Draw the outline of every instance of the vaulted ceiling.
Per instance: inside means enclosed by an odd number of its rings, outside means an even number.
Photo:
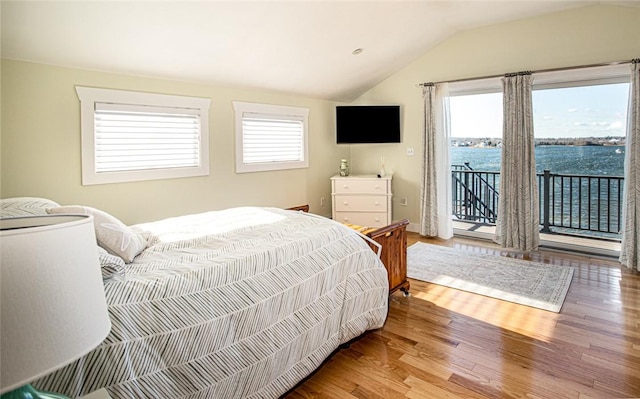
[[[1,5],[3,58],[111,72],[191,81],[217,85],[259,88],[323,99],[349,101],[397,71],[446,38],[462,30],[578,7],[601,3],[597,1],[569,0],[507,1],[453,0],[431,1],[268,1],[3,1]],[[360,54],[353,55],[355,49],[362,49]]]

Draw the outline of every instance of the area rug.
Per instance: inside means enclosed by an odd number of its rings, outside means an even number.
[[[418,242],[408,248],[407,255],[407,269],[408,277],[524,305],[554,312],[560,311],[570,285],[574,269],[566,266],[552,265],[500,256],[479,253]]]

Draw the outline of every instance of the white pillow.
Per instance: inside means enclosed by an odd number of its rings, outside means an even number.
[[[4,218],[37,215],[46,215],[46,208],[56,207],[60,205],[55,202],[46,198],[30,197],[16,197],[12,198],[0,199],[0,217]]]
[[[134,232],[118,219],[103,211],[90,207],[73,205],[75,206],[63,206],[46,209],[49,214],[82,214],[93,215],[95,232],[98,244],[110,253],[121,257],[127,263],[132,262],[135,256],[142,252],[147,247],[147,242],[141,235]]]

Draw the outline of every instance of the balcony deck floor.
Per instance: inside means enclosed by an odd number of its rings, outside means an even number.
[[[560,234],[556,234],[540,233],[541,247],[548,249],[577,252],[582,253],[616,258],[619,256],[621,245],[618,241]],[[462,236],[481,239],[492,240],[495,233],[495,226],[458,221],[453,221],[454,234]]]

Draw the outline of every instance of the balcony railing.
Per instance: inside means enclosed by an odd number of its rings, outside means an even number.
[[[561,233],[614,238],[618,239],[622,221],[622,199],[624,178],[619,176],[598,176],[555,174],[545,169],[544,173],[538,174],[541,232],[550,233]],[[500,179],[500,172],[473,170],[469,164],[452,166],[452,184],[453,216],[459,220],[487,224],[495,224],[497,215]]]
[[[498,202],[499,172],[477,171],[472,169],[467,162],[465,165],[452,165],[453,212],[454,216],[461,220],[485,223],[494,224],[497,216]]]

